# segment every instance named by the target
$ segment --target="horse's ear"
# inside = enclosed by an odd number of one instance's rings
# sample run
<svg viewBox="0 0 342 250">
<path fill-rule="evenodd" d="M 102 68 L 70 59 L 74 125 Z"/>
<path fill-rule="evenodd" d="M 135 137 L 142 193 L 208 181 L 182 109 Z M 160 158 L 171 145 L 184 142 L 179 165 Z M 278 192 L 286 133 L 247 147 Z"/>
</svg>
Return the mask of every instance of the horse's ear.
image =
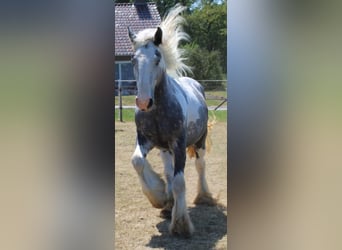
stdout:
<svg viewBox="0 0 342 250">
<path fill-rule="evenodd" d="M 159 46 L 162 42 L 162 31 L 160 27 L 158 27 L 154 37 L 154 41 L 153 41 L 156 46 Z"/>
<path fill-rule="evenodd" d="M 136 36 L 136 34 L 131 31 L 130 27 L 127 27 L 128 31 L 129 37 L 132 43 L 134 43 Z"/>
</svg>

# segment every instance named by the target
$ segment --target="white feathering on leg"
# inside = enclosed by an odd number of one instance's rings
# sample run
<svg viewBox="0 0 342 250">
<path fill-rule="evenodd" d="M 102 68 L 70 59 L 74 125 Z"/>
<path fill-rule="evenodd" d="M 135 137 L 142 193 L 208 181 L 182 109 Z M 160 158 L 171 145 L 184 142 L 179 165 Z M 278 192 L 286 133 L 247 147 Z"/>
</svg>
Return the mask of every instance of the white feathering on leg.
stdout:
<svg viewBox="0 0 342 250">
<path fill-rule="evenodd" d="M 194 203 L 197 204 L 215 205 L 216 201 L 212 196 L 209 190 L 205 176 L 205 159 L 204 161 L 205 150 L 200 148 L 197 152 L 199 157 L 195 159 L 195 163 L 196 169 L 198 173 L 198 193 L 195 199 Z"/>
<path fill-rule="evenodd" d="M 160 153 L 164 166 L 164 172 L 167 182 L 166 192 L 168 196 L 168 198 L 172 199 L 172 181 L 174 173 L 173 160 L 173 154 L 172 156 L 169 152 L 165 152 L 161 151 Z"/>
<path fill-rule="evenodd" d="M 172 211 L 172 218 L 171 223 L 169 229 L 171 234 L 178 234 L 186 237 L 190 237 L 194 231 L 194 227 L 190 219 L 187 209 L 185 193 L 185 182 L 183 173 L 178 173 L 174 178 L 173 182 L 173 186 L 174 204 Z"/>
<path fill-rule="evenodd" d="M 157 208 L 163 208 L 166 202 L 165 183 L 157 173 L 155 173 L 148 162 L 143 156 L 139 145 L 137 145 L 136 149 L 132 157 L 132 163 L 134 167 L 138 174 L 139 179 L 141 184 L 143 193 L 145 194 L 153 206 Z"/>
</svg>

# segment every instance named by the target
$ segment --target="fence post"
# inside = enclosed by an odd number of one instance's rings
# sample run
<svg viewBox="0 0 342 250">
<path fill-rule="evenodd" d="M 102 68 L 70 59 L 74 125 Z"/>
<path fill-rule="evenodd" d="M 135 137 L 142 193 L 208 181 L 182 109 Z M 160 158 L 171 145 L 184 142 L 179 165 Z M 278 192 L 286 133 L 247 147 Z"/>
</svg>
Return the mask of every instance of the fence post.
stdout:
<svg viewBox="0 0 342 250">
<path fill-rule="evenodd" d="M 119 81 L 119 116 L 120 122 L 123 122 L 122 115 L 122 83 L 123 82 Z"/>
</svg>

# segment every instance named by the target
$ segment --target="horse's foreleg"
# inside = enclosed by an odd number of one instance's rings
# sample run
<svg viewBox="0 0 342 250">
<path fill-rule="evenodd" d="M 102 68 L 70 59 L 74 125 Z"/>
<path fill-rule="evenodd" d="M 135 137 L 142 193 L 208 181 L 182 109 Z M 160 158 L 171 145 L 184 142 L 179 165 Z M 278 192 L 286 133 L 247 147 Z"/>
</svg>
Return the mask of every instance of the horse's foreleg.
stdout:
<svg viewBox="0 0 342 250">
<path fill-rule="evenodd" d="M 178 234 L 186 237 L 190 237 L 194 230 L 194 228 L 187 210 L 186 200 L 185 193 L 185 181 L 183 172 L 179 172 L 174 178 L 173 183 L 174 205 L 172 211 L 172 218 L 169 230 L 173 234 Z"/>
<path fill-rule="evenodd" d="M 149 150 L 143 145 L 139 145 L 139 139 L 134 153 L 132 157 L 132 163 L 134 167 L 138 174 L 139 179 L 142 187 L 143 192 L 154 207 L 158 208 L 162 208 L 166 205 L 165 183 L 157 173 L 155 173 L 146 159 L 146 155 Z"/>
<path fill-rule="evenodd" d="M 198 173 L 198 193 L 196 198 L 195 199 L 194 203 L 197 204 L 215 205 L 216 204 L 216 200 L 214 199 L 209 191 L 207 183 L 205 176 L 205 162 L 204 157 L 205 153 L 205 149 L 200 148 L 196 150 L 196 158 L 195 163 L 196 169 Z"/>
<path fill-rule="evenodd" d="M 160 153 L 164 166 L 164 172 L 167 182 L 166 189 L 165 191 L 167 196 L 167 200 L 165 206 L 160 213 L 161 217 L 170 219 L 171 215 L 172 209 L 174 202 L 172 191 L 172 182 L 174 174 L 174 162 L 172 153 L 168 151 L 160 151 Z"/>
<path fill-rule="evenodd" d="M 174 200 L 174 205 L 172 211 L 172 218 L 171 223 L 169 229 L 171 234 L 178 234 L 186 237 L 190 237 L 194 230 L 194 228 L 189 216 L 187 209 L 186 198 L 185 191 L 186 191 L 184 175 L 184 170 L 186 155 L 185 141 L 180 140 L 174 148 L 174 175 L 172 183 L 172 189 Z"/>
</svg>

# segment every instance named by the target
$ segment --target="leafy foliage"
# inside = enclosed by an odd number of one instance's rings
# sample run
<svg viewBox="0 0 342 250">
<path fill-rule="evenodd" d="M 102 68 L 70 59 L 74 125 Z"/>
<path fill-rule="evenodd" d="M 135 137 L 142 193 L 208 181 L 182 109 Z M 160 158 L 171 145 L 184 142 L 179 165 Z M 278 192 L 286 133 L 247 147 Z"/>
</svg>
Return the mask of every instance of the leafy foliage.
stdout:
<svg viewBox="0 0 342 250">
<path fill-rule="evenodd" d="M 201 7 L 196 9 L 190 14 L 186 16 L 187 24 L 185 28 L 186 32 L 191 36 L 192 42 L 198 44 L 202 49 L 206 49 L 208 51 L 217 51 L 220 55 L 220 62 L 222 66 L 223 72 L 227 73 L 226 72 L 226 66 L 225 66 L 227 62 L 226 58 L 227 52 L 227 42 L 226 38 L 227 34 L 227 6 L 225 0 L 222 4 L 218 4 L 209 1 L 206 4 L 203 0 Z"/>
<path fill-rule="evenodd" d="M 216 80 L 225 79 L 220 63 L 221 59 L 218 51 L 209 51 L 205 48 L 201 48 L 198 44 L 193 43 L 191 44 L 187 44 L 182 48 L 186 50 L 187 64 L 191 66 L 193 75 L 194 78 L 198 80 Z M 208 91 L 210 88 L 209 83 L 201 82 Z"/>
<path fill-rule="evenodd" d="M 134 0 L 114 0 L 115 3 L 133 3 L 136 1 Z"/>
<path fill-rule="evenodd" d="M 156 4 L 161 17 L 164 17 L 168 10 L 175 6 L 178 3 L 182 4 L 184 6 L 188 7 L 188 9 L 189 9 L 191 5 L 196 1 L 194 0 L 156 0 L 154 1 Z"/>
</svg>

